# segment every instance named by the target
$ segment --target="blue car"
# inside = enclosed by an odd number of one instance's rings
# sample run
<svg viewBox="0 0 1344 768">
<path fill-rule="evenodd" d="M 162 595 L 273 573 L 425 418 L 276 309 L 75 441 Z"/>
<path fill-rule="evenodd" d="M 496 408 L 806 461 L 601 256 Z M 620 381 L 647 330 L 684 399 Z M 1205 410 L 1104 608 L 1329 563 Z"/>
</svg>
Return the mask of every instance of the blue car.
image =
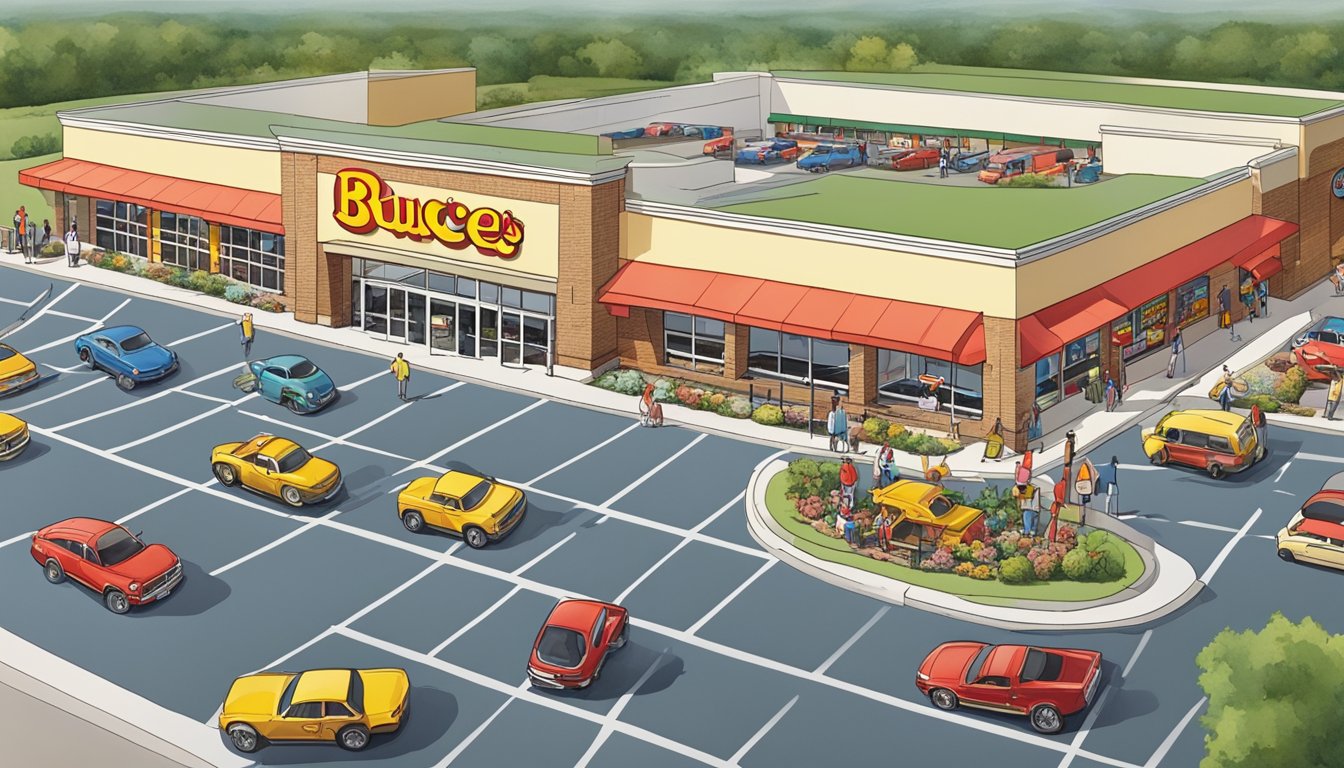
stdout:
<svg viewBox="0 0 1344 768">
<path fill-rule="evenodd" d="M 282 355 L 263 360 L 251 362 L 248 367 L 256 380 L 255 389 L 263 398 L 285 406 L 295 414 L 314 413 L 332 402 L 338 394 L 334 383 L 328 375 L 306 358 L 298 355 Z"/>
<path fill-rule="evenodd" d="M 838 167 L 852 167 L 865 164 L 863 154 L 858 144 L 820 144 L 810 154 L 800 159 L 796 164 L 797 168 L 814 172 L 826 172 Z"/>
<path fill-rule="evenodd" d="M 112 375 L 121 389 L 129 391 L 139 384 L 159 380 L 173 373 L 179 366 L 177 354 L 157 344 L 139 327 L 127 325 L 106 328 L 78 337 L 73 344 L 81 361 L 91 369 L 100 369 Z"/>
<path fill-rule="evenodd" d="M 645 129 L 641 127 L 627 130 L 611 132 L 601 134 L 602 136 L 610 138 L 614 140 L 622 140 L 640 138 L 645 135 Z"/>
<path fill-rule="evenodd" d="M 951 167 L 956 171 L 960 173 L 977 172 L 983 169 L 987 165 L 990 152 L 987 151 L 971 153 L 967 152 L 959 153 L 952 158 L 951 163 Z"/>
</svg>

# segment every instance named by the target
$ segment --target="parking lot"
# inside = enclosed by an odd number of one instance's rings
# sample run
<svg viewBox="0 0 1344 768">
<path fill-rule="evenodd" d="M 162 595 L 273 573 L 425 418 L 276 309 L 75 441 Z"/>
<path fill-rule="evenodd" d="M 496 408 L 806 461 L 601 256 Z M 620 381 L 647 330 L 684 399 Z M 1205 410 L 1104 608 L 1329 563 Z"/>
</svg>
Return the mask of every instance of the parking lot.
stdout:
<svg viewBox="0 0 1344 768">
<path fill-rule="evenodd" d="M 386 359 L 259 331 L 252 358 L 291 352 L 306 355 L 331 375 L 343 395 L 319 415 L 300 416 L 230 386 L 244 365 L 232 318 L 89 287 L 58 283 L 25 325 L 4 339 L 41 365 L 44 381 L 0 405 L 31 423 L 34 441 L 20 458 L 0 467 L 4 502 L 0 522 L 0 626 L 165 708 L 210 725 L 233 677 L 258 670 L 395 665 L 409 670 L 412 715 L 400 733 L 376 738 L 358 758 L 333 746 L 274 746 L 252 756 L 262 765 L 305 765 L 350 759 L 396 767 L 525 765 L 650 766 L 970 761 L 975 754 L 1005 766 L 1193 766 L 1202 752 L 1194 655 L 1223 626 L 1261 626 L 1271 610 L 1313 615 L 1334 631 L 1344 631 L 1344 609 L 1311 599 L 1329 573 L 1279 563 L 1258 536 L 1274 533 L 1301 498 L 1340 466 L 1293 455 L 1338 455 L 1337 439 L 1286 431 L 1275 433 L 1271 462 L 1222 484 L 1169 469 L 1145 473 L 1121 503 L 1146 515 L 1132 522 L 1218 578 L 1193 606 L 1151 627 L 1122 632 L 1028 635 L 993 630 L 878 602 L 813 579 L 765 555 L 746 530 L 743 496 L 751 470 L 781 453 L 772 447 L 677 428 L 641 429 L 635 419 L 418 372 L 411 379 L 412 402 L 399 403 Z M 1108 692 L 1087 717 L 1072 717 L 1062 735 L 1039 737 L 1020 719 L 934 709 L 913 686 L 914 668 L 932 646 L 956 638 L 1094 648 L 1106 655 Z M 78 585 L 48 585 L 26 547 L 32 530 L 74 514 L 115 519 L 181 555 L 187 579 L 167 600 L 117 617 Z M 521 487 L 529 494 L 529 515 L 508 538 L 477 551 L 444 534 L 406 532 L 396 516 L 394 494 L 413 478 L 466 468 Z M 584 595 L 623 603 L 635 616 L 630 643 L 607 664 L 599 681 L 583 692 L 538 692 L 526 686 L 524 667 L 536 631 L 556 598 Z M 300 510 L 213 481 L 209 448 L 260 432 L 283 434 L 342 467 L 346 489 L 329 503 Z M 80 368 L 71 341 L 98 322 L 138 324 L 181 357 L 182 369 L 166 380 L 123 393 L 107 376 Z M 30 273 L 0 267 L 0 321 L 13 320 L 49 283 Z M 1137 440 L 1128 432 L 1097 451 L 1137 466 Z"/>
</svg>

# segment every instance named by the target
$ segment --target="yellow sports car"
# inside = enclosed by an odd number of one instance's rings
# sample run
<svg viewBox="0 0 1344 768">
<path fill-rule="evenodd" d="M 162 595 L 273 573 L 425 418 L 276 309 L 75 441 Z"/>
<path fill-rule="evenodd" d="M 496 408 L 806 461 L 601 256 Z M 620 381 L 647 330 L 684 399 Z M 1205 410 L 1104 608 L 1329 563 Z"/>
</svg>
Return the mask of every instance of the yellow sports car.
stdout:
<svg viewBox="0 0 1344 768">
<path fill-rule="evenodd" d="M 420 533 L 427 526 L 461 536 L 470 547 L 478 549 L 503 537 L 519 523 L 525 514 L 527 502 L 523 492 L 489 477 L 482 477 L 459 471 L 451 471 L 439 477 L 426 477 L 413 480 L 398 496 L 398 512 L 405 528 L 413 533 Z"/>
<path fill-rule="evenodd" d="M 0 342 L 0 395 L 14 394 L 34 385 L 40 380 L 40 376 L 35 365 L 15 349 Z"/>
<path fill-rule="evenodd" d="M 8 414 L 0 413 L 0 462 L 12 459 L 19 455 L 29 443 L 30 437 L 28 426 L 25 422 L 18 418 Z"/>
<path fill-rule="evenodd" d="M 939 545 L 949 547 L 983 537 L 986 533 L 983 511 L 955 502 L 946 495 L 942 487 L 934 484 L 909 480 L 900 480 L 883 488 L 872 491 L 873 499 L 892 518 L 894 531 L 909 531 L 912 539 L 918 540 L 918 529 L 923 529 L 926 534 L 934 534 Z M 905 538 L 894 533 L 893 538 Z"/>
<path fill-rule="evenodd" d="M 335 464 L 312 455 L 292 440 L 261 433 L 244 443 L 226 443 L 215 447 L 211 454 L 212 470 L 217 480 L 224 486 L 231 487 L 241 484 L 244 488 L 278 498 L 295 507 L 327 500 L 340 491 L 342 480 L 339 469 Z"/>
<path fill-rule="evenodd" d="M 240 752 L 252 753 L 268 742 L 301 741 L 334 741 L 343 748 L 353 751 L 363 750 L 368 744 L 371 734 L 394 732 L 399 728 L 408 708 L 409 681 L 404 669 L 324 669 L 293 673 L 260 673 L 236 678 L 221 709 L 218 725 Z"/>
</svg>

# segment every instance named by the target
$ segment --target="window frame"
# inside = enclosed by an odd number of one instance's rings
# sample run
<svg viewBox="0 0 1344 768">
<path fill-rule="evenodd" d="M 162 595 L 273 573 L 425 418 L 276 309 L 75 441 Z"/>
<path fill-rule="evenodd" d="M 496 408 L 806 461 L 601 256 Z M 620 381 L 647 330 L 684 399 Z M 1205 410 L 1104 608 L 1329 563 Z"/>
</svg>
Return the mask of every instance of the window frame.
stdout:
<svg viewBox="0 0 1344 768">
<path fill-rule="evenodd" d="M 210 241 L 210 224 L 204 219 L 200 217 L 168 211 L 159 211 L 159 225 L 157 229 L 161 263 L 167 264 L 192 271 L 199 270 L 209 271 L 211 264 Z M 172 227 L 164 227 L 165 217 L 171 217 Z M 190 231 L 195 224 L 195 232 Z"/>
<path fill-rule="evenodd" d="M 277 234 L 228 225 L 221 225 L 219 237 L 219 273 L 264 292 L 280 295 L 285 294 L 286 256 L 285 249 L 285 235 Z M 262 244 L 268 237 L 274 245 L 274 251 L 265 250 Z M 268 286 L 266 276 L 274 276 L 274 284 Z M 275 263 L 266 263 L 269 258 Z"/>
<path fill-rule="evenodd" d="M 717 319 L 677 312 L 663 311 L 663 364 L 708 373 L 716 372 L 702 370 L 698 364 L 703 364 L 717 370 L 717 375 L 721 375 L 725 372 L 726 340 L 730 324 Z M 669 315 L 689 321 L 690 332 L 686 332 L 669 327 L 668 319 Z M 718 323 L 721 328 L 721 335 L 716 337 L 707 331 L 700 331 L 701 322 L 706 323 Z M 700 353 L 701 341 L 707 345 L 719 345 L 719 357 L 715 358 L 709 355 Z M 690 352 L 674 350 L 669 342 L 671 338 L 682 339 L 689 343 Z"/>
<path fill-rule="evenodd" d="M 848 344 L 765 328 L 750 325 L 748 333 L 748 343 L 747 347 L 748 363 L 747 369 L 749 373 L 775 379 L 794 382 L 806 385 L 810 382 L 848 394 L 852 360 L 852 350 Z M 831 379 L 824 379 L 816 377 L 815 346 L 816 342 L 844 344 L 846 351 L 845 378 L 844 382 L 838 382 Z M 751 341 L 752 334 L 772 335 L 775 340 L 774 351 L 757 353 Z M 806 342 L 807 356 L 805 360 L 792 354 L 786 354 L 785 345 L 799 339 Z M 776 366 L 774 370 L 757 367 L 752 360 L 757 354 L 772 355 Z M 784 366 L 785 359 L 794 363 L 804 363 L 808 376 L 801 376 L 785 372 Z"/>
<path fill-rule="evenodd" d="M 149 218 L 151 213 L 149 208 L 124 201 L 95 199 L 93 207 L 95 245 L 107 251 L 130 254 L 148 259 L 151 252 Z"/>
<path fill-rule="evenodd" d="M 923 374 L 936 375 L 929 370 L 936 366 L 946 366 L 945 385 L 950 393 L 954 386 L 958 396 L 955 405 L 956 417 L 978 422 L 984 418 L 983 397 L 983 364 L 970 366 L 904 351 L 878 347 L 877 352 L 877 392 L 879 401 L 901 404 L 918 403 L 918 398 L 913 395 L 884 391 L 884 387 L 904 381 L 918 383 L 918 376 Z M 946 402 L 939 396 L 938 413 L 952 413 L 953 403 L 950 396 Z M 981 405 L 979 409 L 963 404 L 962 396 L 980 399 Z M 963 383 L 967 377 L 979 380 L 979 390 L 968 388 Z M 904 358 L 901 366 L 894 365 L 899 356 Z M 953 370 L 957 374 L 953 380 Z"/>
</svg>

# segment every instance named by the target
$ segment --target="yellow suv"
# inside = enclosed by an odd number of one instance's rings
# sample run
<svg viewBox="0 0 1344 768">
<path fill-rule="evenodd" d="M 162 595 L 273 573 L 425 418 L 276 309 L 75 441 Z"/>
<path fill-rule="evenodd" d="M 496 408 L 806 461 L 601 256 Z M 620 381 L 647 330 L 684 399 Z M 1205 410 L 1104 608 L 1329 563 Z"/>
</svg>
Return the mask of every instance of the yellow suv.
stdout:
<svg viewBox="0 0 1344 768">
<path fill-rule="evenodd" d="M 523 492 L 489 477 L 483 477 L 459 471 L 450 471 L 440 477 L 426 477 L 413 480 L 398 496 L 398 514 L 405 528 L 413 533 L 419 533 L 427 526 L 461 536 L 470 547 L 478 549 L 503 537 L 519 523 L 525 514 L 527 502 Z"/>
<path fill-rule="evenodd" d="M 231 487 L 241 484 L 245 488 L 280 499 L 291 506 L 297 507 L 330 499 L 340 490 L 342 483 L 341 473 L 335 464 L 312 455 L 292 440 L 261 433 L 245 442 L 226 443 L 216 446 L 211 453 L 212 470 L 217 480 L 224 486 Z"/>
<path fill-rule="evenodd" d="M 383 669 L 324 669 L 293 673 L 260 673 L 237 678 L 232 685 L 221 708 L 218 724 L 238 751 L 253 753 L 267 742 L 306 741 L 333 741 L 346 750 L 358 751 L 367 747 L 371 734 L 395 732 L 399 727 L 408 710 L 410 685 L 405 669 L 387 668 Z"/>
</svg>

